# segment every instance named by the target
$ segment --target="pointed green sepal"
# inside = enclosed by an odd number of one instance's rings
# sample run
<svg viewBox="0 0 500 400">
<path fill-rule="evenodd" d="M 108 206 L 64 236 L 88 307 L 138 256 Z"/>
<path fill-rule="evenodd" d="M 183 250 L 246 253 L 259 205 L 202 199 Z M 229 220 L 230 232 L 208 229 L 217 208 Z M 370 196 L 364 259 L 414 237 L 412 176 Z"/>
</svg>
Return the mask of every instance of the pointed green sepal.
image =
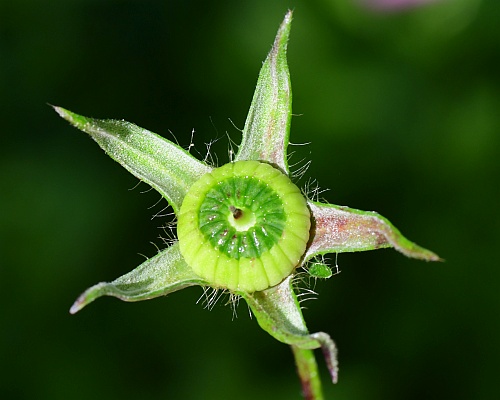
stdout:
<svg viewBox="0 0 500 400">
<path fill-rule="evenodd" d="M 278 31 L 272 48 L 261 69 L 254 95 L 244 127 L 242 141 L 235 160 L 258 160 L 268 162 L 279 168 L 285 173 L 289 174 L 286 150 L 288 145 L 291 116 L 291 86 L 286 57 L 287 42 L 289 37 L 292 18 L 292 11 L 288 11 Z"/>
<path fill-rule="evenodd" d="M 191 268 L 187 265 L 180 253 L 179 245 L 176 243 L 143 263 L 139 267 L 109 283 L 103 282 L 89 288 L 77 299 L 70 309 L 70 313 L 74 314 L 96 299 L 102 296 L 112 296 L 128 302 L 145 300 L 165 295 L 182 289 L 190 286 L 199 285 L 203 286 L 207 283 L 194 273 Z"/>
<path fill-rule="evenodd" d="M 58 114 L 79 129 L 89 134 L 109 156 L 119 163 L 135 176 L 147 183 L 155 189 L 168 200 L 173 209 L 177 213 L 184 197 L 191 185 L 203 175 L 210 172 L 212 168 L 201 162 L 179 146 L 147 130 L 125 121 L 117 120 L 101 120 L 84 117 L 59 107 L 54 107 Z"/>
<path fill-rule="evenodd" d="M 338 367 L 336 355 L 337 351 L 334 343 L 328 334 L 321 332 L 309 334 L 302 313 L 300 306 L 291 284 L 292 276 L 290 276 L 278 285 L 263 291 L 251 293 L 238 293 L 245 299 L 256 318 L 261 328 L 279 341 L 301 349 L 312 349 L 321 348 L 325 357 L 331 376 L 333 382 L 337 382 Z"/>
<path fill-rule="evenodd" d="M 305 261 L 317 255 L 328 253 L 353 252 L 391 247 L 409 257 L 430 261 L 440 261 L 439 256 L 432 252 L 419 246 L 405 238 L 387 219 L 374 212 L 363 211 L 341 206 L 312 202 L 308 202 L 313 218 L 310 243 L 304 257 Z"/>
</svg>

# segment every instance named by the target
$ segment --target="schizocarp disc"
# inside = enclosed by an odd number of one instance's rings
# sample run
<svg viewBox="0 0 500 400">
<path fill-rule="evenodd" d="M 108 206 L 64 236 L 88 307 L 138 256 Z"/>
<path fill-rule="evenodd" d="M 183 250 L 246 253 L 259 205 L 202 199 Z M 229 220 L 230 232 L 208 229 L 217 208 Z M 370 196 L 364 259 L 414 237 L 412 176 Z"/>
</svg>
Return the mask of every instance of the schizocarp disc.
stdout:
<svg viewBox="0 0 500 400">
<path fill-rule="evenodd" d="M 292 272 L 299 263 L 305 251 L 309 237 L 310 223 L 310 214 L 304 196 L 285 174 L 268 164 L 256 161 L 238 161 L 229 163 L 206 174 L 194 183 L 184 198 L 178 217 L 178 234 L 180 249 L 184 258 L 193 271 L 213 286 L 249 293 L 266 289 L 279 283 Z"/>
</svg>

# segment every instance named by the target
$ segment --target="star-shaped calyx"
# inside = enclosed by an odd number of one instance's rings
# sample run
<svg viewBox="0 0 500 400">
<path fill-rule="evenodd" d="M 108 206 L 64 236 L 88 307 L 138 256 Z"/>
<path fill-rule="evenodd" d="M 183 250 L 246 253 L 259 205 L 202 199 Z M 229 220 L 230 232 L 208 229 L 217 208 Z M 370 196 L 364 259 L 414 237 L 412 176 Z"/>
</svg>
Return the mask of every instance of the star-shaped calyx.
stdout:
<svg viewBox="0 0 500 400">
<path fill-rule="evenodd" d="M 410 242 L 384 218 L 377 214 L 308 200 L 290 180 L 287 159 L 291 113 L 291 89 L 286 52 L 292 17 L 289 11 L 279 29 L 272 48 L 262 67 L 245 125 L 241 144 L 233 162 L 217 168 L 198 160 L 181 147 L 151 132 L 124 121 L 86 118 L 59 107 L 54 107 L 60 116 L 91 136 L 107 154 L 138 178 L 156 189 L 171 205 L 178 219 L 179 240 L 132 271 L 109 283 L 100 283 L 86 290 L 71 307 L 70 312 L 74 314 L 97 298 L 106 295 L 126 301 L 139 301 L 165 295 L 193 285 L 224 289 L 245 299 L 261 327 L 278 340 L 292 346 L 305 398 L 321 399 L 321 390 L 312 349 L 322 348 L 333 382 L 337 381 L 337 365 L 335 344 L 324 332 L 309 334 L 292 283 L 296 270 L 324 253 L 352 252 L 392 247 L 410 257 L 433 261 L 439 260 L 437 255 Z"/>
</svg>

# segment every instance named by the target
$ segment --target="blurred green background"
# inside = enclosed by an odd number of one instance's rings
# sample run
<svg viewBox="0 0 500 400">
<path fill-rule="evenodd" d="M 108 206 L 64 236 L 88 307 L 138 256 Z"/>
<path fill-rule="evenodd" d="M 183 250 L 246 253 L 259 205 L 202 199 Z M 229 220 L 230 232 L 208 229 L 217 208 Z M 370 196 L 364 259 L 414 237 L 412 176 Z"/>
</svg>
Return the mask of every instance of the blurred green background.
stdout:
<svg viewBox="0 0 500 400">
<path fill-rule="evenodd" d="M 276 1 L 54 0 L 50 1 L 4 0 L 0 2 L 0 285 L 0 399 L 301 399 L 290 349 L 262 331 L 241 301 L 236 319 L 222 301 L 211 311 L 204 309 L 198 286 L 156 300 L 130 304 L 104 297 L 73 317 L 67 311 L 79 293 L 96 282 L 114 279 L 156 253 L 167 217 L 151 218 L 167 205 L 154 193 L 110 159 L 90 139 L 58 117 L 46 103 L 60 105 L 86 116 L 126 119 L 188 146 L 193 128 L 196 149 L 203 159 L 209 140 L 220 139 L 211 147 L 221 164 L 227 161 L 228 135 L 238 143 L 259 70 L 287 8 L 295 10 L 288 55 L 295 95 L 291 142 L 311 144 L 293 147 L 292 163 L 313 159 L 305 178 L 316 178 L 328 202 L 377 211 L 391 220 L 407 237 L 445 257 L 446 263 L 433 264 L 407 259 L 393 250 L 338 255 L 341 273 L 315 287 L 320 299 L 303 303 L 309 330 L 330 332 L 340 350 L 340 380 L 336 386 L 329 384 L 325 364 L 317 352 L 327 399 L 498 399 L 500 370 L 499 267 L 500 220 L 495 210 L 499 203 L 500 141 L 500 4 L 495 0 L 451 0 L 398 13 L 375 13 L 350 0 Z"/>
</svg>

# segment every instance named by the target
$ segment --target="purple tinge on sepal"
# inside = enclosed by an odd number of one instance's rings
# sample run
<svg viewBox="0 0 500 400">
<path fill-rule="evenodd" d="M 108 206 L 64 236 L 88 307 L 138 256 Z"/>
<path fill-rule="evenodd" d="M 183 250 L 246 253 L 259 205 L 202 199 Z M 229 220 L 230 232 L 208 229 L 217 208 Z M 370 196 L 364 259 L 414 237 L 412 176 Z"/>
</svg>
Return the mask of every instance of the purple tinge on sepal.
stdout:
<svg viewBox="0 0 500 400">
<path fill-rule="evenodd" d="M 321 348 L 333 383 L 337 383 L 338 379 L 338 372 L 337 349 L 335 344 L 328 334 L 321 332 L 316 332 L 318 333 L 311 334 L 310 337 L 316 340 L 321 344 Z"/>
<path fill-rule="evenodd" d="M 389 247 L 393 247 L 398 251 L 409 257 L 431 261 L 440 261 L 441 259 L 434 253 L 415 244 L 404 237 L 387 219 L 376 213 L 352 209 L 347 207 L 308 202 L 313 219 L 310 242 L 304 258 L 305 262 L 318 254 L 363 251 Z"/>
</svg>

